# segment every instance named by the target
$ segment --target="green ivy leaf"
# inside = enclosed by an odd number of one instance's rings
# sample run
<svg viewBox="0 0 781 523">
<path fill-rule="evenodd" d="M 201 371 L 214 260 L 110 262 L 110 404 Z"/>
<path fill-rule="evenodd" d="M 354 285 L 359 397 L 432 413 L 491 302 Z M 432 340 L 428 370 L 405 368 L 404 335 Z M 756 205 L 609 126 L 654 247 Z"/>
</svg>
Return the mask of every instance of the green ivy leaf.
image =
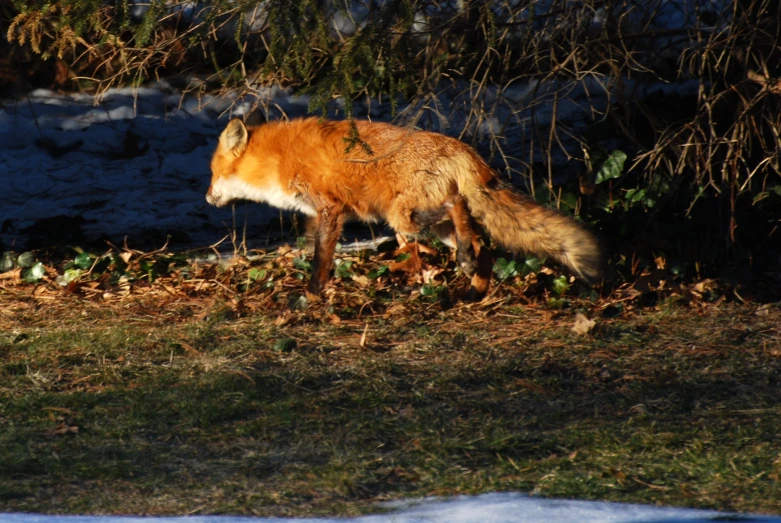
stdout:
<svg viewBox="0 0 781 523">
<path fill-rule="evenodd" d="M 46 272 L 44 267 L 42 263 L 38 262 L 31 267 L 24 271 L 22 275 L 22 279 L 26 282 L 30 283 L 34 283 L 38 282 L 42 279 Z"/>
<path fill-rule="evenodd" d="M 59 285 L 64 286 L 68 285 L 71 282 L 77 280 L 83 273 L 83 269 L 74 268 L 65 270 L 63 274 L 56 280 Z"/>
<path fill-rule="evenodd" d="M 607 158 L 600 169 L 597 173 L 595 181 L 596 184 L 600 184 L 610 179 L 618 178 L 622 175 L 624 166 L 627 156 L 623 151 L 618 150 L 614 150 Z"/>
<path fill-rule="evenodd" d="M 564 294 L 568 290 L 570 286 L 567 279 L 563 274 L 558 277 L 554 278 L 552 285 L 553 292 L 560 296 Z"/>
<path fill-rule="evenodd" d="M 115 265 L 114 273 L 124 274 L 127 269 L 127 265 L 123 259 L 116 253 L 111 253 L 110 256 L 111 264 Z"/>
<path fill-rule="evenodd" d="M 550 298 L 547 303 L 549 308 L 559 309 L 563 309 L 569 305 L 569 300 L 564 298 L 556 297 L 554 298 Z"/>
<path fill-rule="evenodd" d="M 280 352 L 284 352 L 288 353 L 293 351 L 296 348 L 297 344 L 296 340 L 289 338 L 280 338 L 275 342 L 274 346 L 274 350 Z"/>
<path fill-rule="evenodd" d="M 248 272 L 248 278 L 251 282 L 255 282 L 261 280 L 265 278 L 267 274 L 267 270 L 265 269 L 251 268 Z"/>
<path fill-rule="evenodd" d="M 551 199 L 551 191 L 547 183 L 538 183 L 534 188 L 534 193 L 533 193 L 535 201 L 541 204 L 547 204 Z"/>
<path fill-rule="evenodd" d="M 521 273 L 524 277 L 525 276 L 532 273 L 536 273 L 540 271 L 543 265 L 543 260 L 536 257 L 526 257 Z"/>
<path fill-rule="evenodd" d="M 22 268 L 31 268 L 35 263 L 35 258 L 32 252 L 27 252 L 20 254 L 16 261 L 18 266 Z"/>
<path fill-rule="evenodd" d="M 79 268 L 86 270 L 92 267 L 93 261 L 93 256 L 86 252 L 82 252 L 75 257 L 74 261 L 74 265 Z"/>
<path fill-rule="evenodd" d="M 425 297 L 429 297 L 435 295 L 436 293 L 434 287 L 431 286 L 426 284 L 426 285 L 421 286 L 420 290 L 420 294 Z"/>
<path fill-rule="evenodd" d="M 303 256 L 299 257 L 293 258 L 293 266 L 298 269 L 307 272 L 311 271 L 311 263 Z"/>
<path fill-rule="evenodd" d="M 2 256 L 0 256 L 0 273 L 9 271 L 15 268 L 16 264 L 16 259 L 15 254 L 11 251 L 2 252 Z"/>
<path fill-rule="evenodd" d="M 561 195 L 560 202 L 560 206 L 561 210 L 574 211 L 577 207 L 579 196 L 574 192 L 570 191 L 566 191 Z"/>
<path fill-rule="evenodd" d="M 155 266 L 155 262 L 150 262 L 146 260 L 139 260 L 139 266 L 142 272 L 147 276 L 150 283 L 154 281 L 158 277 L 158 273 Z"/>
<path fill-rule="evenodd" d="M 507 279 L 514 276 L 518 274 L 517 262 L 514 260 L 507 261 L 506 259 L 502 258 L 498 258 L 494 264 L 493 271 L 496 275 L 498 279 L 503 280 Z"/>
<path fill-rule="evenodd" d="M 376 279 L 389 272 L 389 267 L 387 266 L 382 266 L 378 268 L 373 270 L 368 273 L 368 278 L 371 279 Z"/>
<path fill-rule="evenodd" d="M 334 272 L 334 277 L 338 279 L 344 279 L 351 278 L 352 276 L 350 269 L 353 263 L 352 261 L 343 261 L 336 266 Z"/>
</svg>

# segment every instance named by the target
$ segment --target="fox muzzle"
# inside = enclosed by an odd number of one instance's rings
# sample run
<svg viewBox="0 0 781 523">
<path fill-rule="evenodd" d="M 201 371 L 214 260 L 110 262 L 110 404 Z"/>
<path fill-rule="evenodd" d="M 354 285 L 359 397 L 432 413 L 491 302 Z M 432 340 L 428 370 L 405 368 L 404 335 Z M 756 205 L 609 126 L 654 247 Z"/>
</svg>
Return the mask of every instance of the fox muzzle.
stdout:
<svg viewBox="0 0 781 523">
<path fill-rule="evenodd" d="M 206 201 L 211 205 L 218 207 L 223 207 L 224 203 L 217 193 L 213 190 L 213 186 L 210 186 L 206 194 Z"/>
</svg>

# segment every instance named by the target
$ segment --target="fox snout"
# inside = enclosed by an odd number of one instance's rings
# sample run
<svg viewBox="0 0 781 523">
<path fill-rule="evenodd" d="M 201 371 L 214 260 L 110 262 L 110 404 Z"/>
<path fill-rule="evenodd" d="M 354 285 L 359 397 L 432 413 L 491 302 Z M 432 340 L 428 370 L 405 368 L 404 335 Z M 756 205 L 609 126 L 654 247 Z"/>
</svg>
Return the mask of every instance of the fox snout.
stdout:
<svg viewBox="0 0 781 523">
<path fill-rule="evenodd" d="M 218 196 L 214 191 L 211 184 L 207 191 L 206 196 L 206 200 L 209 204 L 214 206 L 219 207 L 223 206 L 223 202 L 221 200 Z"/>
</svg>

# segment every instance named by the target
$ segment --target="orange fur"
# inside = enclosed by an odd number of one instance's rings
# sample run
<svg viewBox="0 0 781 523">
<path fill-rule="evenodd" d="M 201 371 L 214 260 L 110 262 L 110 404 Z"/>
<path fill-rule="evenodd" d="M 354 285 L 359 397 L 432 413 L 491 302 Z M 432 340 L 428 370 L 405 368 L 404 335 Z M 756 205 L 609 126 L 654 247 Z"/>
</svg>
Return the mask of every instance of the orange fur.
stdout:
<svg viewBox="0 0 781 523">
<path fill-rule="evenodd" d="M 285 209 L 301 211 L 315 219 L 315 268 L 307 290 L 317 295 L 327 281 L 335 245 L 346 217 L 354 217 L 364 221 L 384 220 L 400 234 L 414 234 L 427 226 L 457 248 L 458 262 L 467 274 L 472 275 L 472 292 L 476 297 L 486 293 L 492 263 L 486 249 L 481 249 L 473 225 L 474 218 L 485 228 L 490 236 L 510 250 L 552 256 L 582 277 L 595 280 L 600 274 L 601 252 L 595 237 L 576 221 L 509 189 L 499 182 L 495 173 L 470 146 L 440 134 L 402 128 L 384 123 L 355 121 L 360 142 L 347 151 L 350 123 L 346 121 L 326 121 L 310 118 L 283 122 L 272 122 L 248 130 L 239 119 L 231 120 L 222 135 L 212 161 L 212 182 L 207 193 L 208 202 L 220 206 L 238 198 L 260 201 Z"/>
</svg>

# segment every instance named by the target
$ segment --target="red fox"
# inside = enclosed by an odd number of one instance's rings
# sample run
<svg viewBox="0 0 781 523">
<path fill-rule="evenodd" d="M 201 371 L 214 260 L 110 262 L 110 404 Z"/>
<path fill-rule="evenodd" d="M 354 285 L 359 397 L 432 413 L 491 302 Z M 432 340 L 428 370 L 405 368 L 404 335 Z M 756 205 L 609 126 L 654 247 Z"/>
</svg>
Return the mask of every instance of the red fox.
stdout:
<svg viewBox="0 0 781 523">
<path fill-rule="evenodd" d="M 499 180 L 497 175 L 473 148 L 458 140 L 437 133 L 413 130 L 384 123 L 354 121 L 360 142 L 348 150 L 348 138 L 351 134 L 350 122 L 307 118 L 267 123 L 249 129 L 240 119 L 232 119 L 222 133 L 211 163 L 212 181 L 205 198 L 210 204 L 221 206 L 238 199 L 264 202 L 279 208 L 299 211 L 312 218 L 315 229 L 315 247 L 312 276 L 307 287 L 309 294 L 319 295 L 328 279 L 336 245 L 346 218 L 354 218 L 369 222 L 384 220 L 399 234 L 415 234 L 428 227 L 448 245 L 455 246 L 457 263 L 471 279 L 470 294 L 475 298 L 486 294 L 493 263 L 487 248 L 481 248 L 474 221 L 487 231 L 488 235 L 508 250 L 552 257 L 586 280 L 597 280 L 601 274 L 602 254 L 596 237 L 577 221 L 516 192 Z"/>
</svg>

